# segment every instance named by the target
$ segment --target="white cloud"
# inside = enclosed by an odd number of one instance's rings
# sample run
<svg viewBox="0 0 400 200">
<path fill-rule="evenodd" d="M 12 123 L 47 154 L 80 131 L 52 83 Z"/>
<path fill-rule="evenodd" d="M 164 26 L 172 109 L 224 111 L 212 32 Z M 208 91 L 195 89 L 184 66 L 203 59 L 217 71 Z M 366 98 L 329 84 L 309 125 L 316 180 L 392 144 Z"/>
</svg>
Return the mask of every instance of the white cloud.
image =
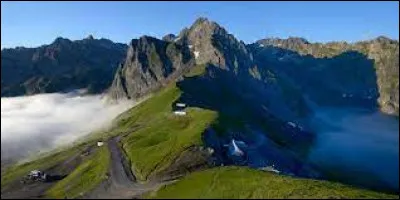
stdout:
<svg viewBox="0 0 400 200">
<path fill-rule="evenodd" d="M 133 106 L 133 102 L 121 102 L 117 104 L 106 104 L 104 99 L 99 96 L 78 96 L 70 94 L 62 94 L 54 93 L 52 94 L 43 94 L 31 96 L 6 98 L 1 98 L 1 161 L 12 158 L 21 158 L 29 154 L 41 151 L 54 149 L 60 145 L 68 144 L 81 137 L 86 135 L 92 131 L 107 127 L 116 116 L 129 108 Z"/>
</svg>

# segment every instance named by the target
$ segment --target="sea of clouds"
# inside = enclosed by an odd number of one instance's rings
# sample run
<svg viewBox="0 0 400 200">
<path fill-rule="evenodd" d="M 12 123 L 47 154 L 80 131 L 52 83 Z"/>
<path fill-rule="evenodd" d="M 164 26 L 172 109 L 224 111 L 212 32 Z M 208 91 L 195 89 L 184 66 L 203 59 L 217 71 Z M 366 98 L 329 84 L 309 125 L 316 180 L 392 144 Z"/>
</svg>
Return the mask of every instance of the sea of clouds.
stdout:
<svg viewBox="0 0 400 200">
<path fill-rule="evenodd" d="M 51 94 L 42 94 L 29 96 L 5 98 L 1 98 L 1 161 L 16 160 L 42 152 L 54 149 L 62 145 L 66 145 L 94 131 L 108 127 L 116 116 L 133 106 L 133 102 L 120 102 L 117 104 L 106 103 L 106 100 L 99 95 L 87 96 L 81 96 L 74 93 L 55 93 Z"/>
<path fill-rule="evenodd" d="M 320 108 L 316 110 L 314 119 L 317 130 L 317 136 L 314 147 L 310 149 L 309 157 L 311 161 L 323 168 L 339 171 L 345 177 L 347 182 L 357 184 L 362 183 L 363 185 L 378 188 L 386 188 L 387 186 L 398 191 L 399 185 L 399 121 L 395 117 L 386 115 L 377 111 L 368 111 L 360 109 L 350 108 Z M 376 178 L 388 185 L 386 186 L 380 182 L 376 182 Z M 374 177 L 372 180 L 367 177 Z"/>
</svg>

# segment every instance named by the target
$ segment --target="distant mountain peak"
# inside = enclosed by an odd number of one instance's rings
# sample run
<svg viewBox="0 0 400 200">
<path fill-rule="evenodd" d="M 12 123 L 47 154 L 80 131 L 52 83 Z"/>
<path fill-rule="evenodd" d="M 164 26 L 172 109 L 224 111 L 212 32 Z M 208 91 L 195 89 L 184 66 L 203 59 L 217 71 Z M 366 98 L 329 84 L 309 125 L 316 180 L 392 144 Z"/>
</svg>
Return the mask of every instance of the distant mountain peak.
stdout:
<svg viewBox="0 0 400 200">
<path fill-rule="evenodd" d="M 310 44 L 309 41 L 302 37 L 295 37 L 291 36 L 287 39 L 289 40 L 297 42 L 306 44 Z"/>
<path fill-rule="evenodd" d="M 284 39 L 285 38 L 274 37 L 266 38 L 258 41 L 258 43 L 262 42 L 267 43 L 279 43 L 286 42 L 300 44 L 310 44 L 310 42 L 304 38 L 302 37 L 297 37 L 289 36 L 288 38 Z"/>
<path fill-rule="evenodd" d="M 163 35 L 162 40 L 169 42 L 171 42 L 175 40 L 177 36 L 173 34 L 168 34 L 164 36 Z"/>
<path fill-rule="evenodd" d="M 94 40 L 94 38 L 92 34 L 90 34 L 84 39 L 90 40 Z"/>
<path fill-rule="evenodd" d="M 52 44 L 58 45 L 61 44 L 67 44 L 73 42 L 67 38 L 64 38 L 59 36 L 59 37 L 56 38 Z"/>
</svg>

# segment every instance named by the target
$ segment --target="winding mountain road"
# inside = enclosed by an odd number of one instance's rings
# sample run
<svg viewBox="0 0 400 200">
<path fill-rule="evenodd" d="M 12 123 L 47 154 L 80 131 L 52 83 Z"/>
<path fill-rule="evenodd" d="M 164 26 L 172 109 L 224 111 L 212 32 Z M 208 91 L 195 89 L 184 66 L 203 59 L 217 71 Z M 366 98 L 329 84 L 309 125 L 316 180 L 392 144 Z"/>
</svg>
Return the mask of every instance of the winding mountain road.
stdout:
<svg viewBox="0 0 400 200">
<path fill-rule="evenodd" d="M 129 165 L 125 159 L 123 155 L 122 150 L 118 145 L 121 135 L 113 138 L 108 141 L 108 147 L 111 154 L 111 162 L 108 179 L 105 181 L 92 191 L 86 195 L 84 195 L 84 198 L 119 199 L 127 199 L 138 198 L 145 193 L 151 191 L 155 190 L 164 185 L 174 182 L 174 180 L 162 182 L 158 181 L 150 181 L 142 184 L 137 182 L 135 176 L 132 172 Z"/>
</svg>

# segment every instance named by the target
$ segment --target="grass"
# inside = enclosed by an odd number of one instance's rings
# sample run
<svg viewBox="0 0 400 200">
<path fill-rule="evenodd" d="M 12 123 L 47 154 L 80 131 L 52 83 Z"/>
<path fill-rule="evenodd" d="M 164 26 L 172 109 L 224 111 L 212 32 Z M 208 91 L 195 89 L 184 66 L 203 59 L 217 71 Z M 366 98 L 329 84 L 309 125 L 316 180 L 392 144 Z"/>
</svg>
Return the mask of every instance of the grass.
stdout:
<svg viewBox="0 0 400 200">
<path fill-rule="evenodd" d="M 167 88 L 154 95 L 153 97 L 149 99 L 137 106 L 130 109 L 119 116 L 115 123 L 116 123 L 115 127 L 117 127 L 111 131 L 119 131 L 121 132 L 125 130 L 131 130 L 132 127 L 142 127 L 147 125 L 149 121 L 151 121 L 154 117 L 161 113 L 170 112 L 172 108 L 171 107 L 171 103 L 179 97 L 182 92 L 173 85 L 175 84 L 170 84 Z"/>
<path fill-rule="evenodd" d="M 47 155 L 29 162 L 12 166 L 6 169 L 4 173 L 2 173 L 1 178 L 1 186 L 2 188 L 8 184 L 23 176 L 27 175 L 30 171 L 36 169 L 41 170 L 45 170 L 67 159 L 77 153 L 82 147 L 83 146 L 78 146 L 78 147 L 52 153 L 50 153 Z"/>
<path fill-rule="evenodd" d="M 201 64 L 203 65 L 197 65 L 191 69 L 188 73 L 185 74 L 185 77 L 192 77 L 204 75 L 206 72 L 207 65 L 205 64 Z"/>
<path fill-rule="evenodd" d="M 62 180 L 60 181 L 47 191 L 46 192 L 46 196 L 50 198 L 75 198 L 80 196 L 84 193 L 93 189 L 98 185 L 106 178 L 106 174 L 110 163 L 110 153 L 108 149 L 107 145 L 103 145 L 103 146 L 99 148 L 91 158 L 87 160 L 76 168 L 72 173 Z"/>
<path fill-rule="evenodd" d="M 394 198 L 398 199 L 399 195 L 392 195 L 355 188 L 341 184 L 332 182 L 295 178 L 289 177 L 242 167 L 220 167 L 192 173 L 192 174 L 173 184 L 166 186 L 155 192 L 146 194 L 144 198 L 160 198 L 164 199 L 173 198 L 255 198 Z"/>
<path fill-rule="evenodd" d="M 133 114 L 123 122 L 120 122 L 122 126 L 140 125 L 140 128 L 123 139 L 123 147 L 129 158 L 133 163 L 132 167 L 136 174 L 138 179 L 142 181 L 146 180 L 148 176 L 168 167 L 172 162 L 176 158 L 187 148 L 194 145 L 199 145 L 202 143 L 201 136 L 203 132 L 216 118 L 216 112 L 198 108 L 186 108 L 187 115 L 183 116 L 177 116 L 173 114 L 171 105 L 180 95 L 179 89 L 173 85 L 171 85 L 159 94 L 145 102 L 138 107 L 130 111 Z"/>
</svg>

